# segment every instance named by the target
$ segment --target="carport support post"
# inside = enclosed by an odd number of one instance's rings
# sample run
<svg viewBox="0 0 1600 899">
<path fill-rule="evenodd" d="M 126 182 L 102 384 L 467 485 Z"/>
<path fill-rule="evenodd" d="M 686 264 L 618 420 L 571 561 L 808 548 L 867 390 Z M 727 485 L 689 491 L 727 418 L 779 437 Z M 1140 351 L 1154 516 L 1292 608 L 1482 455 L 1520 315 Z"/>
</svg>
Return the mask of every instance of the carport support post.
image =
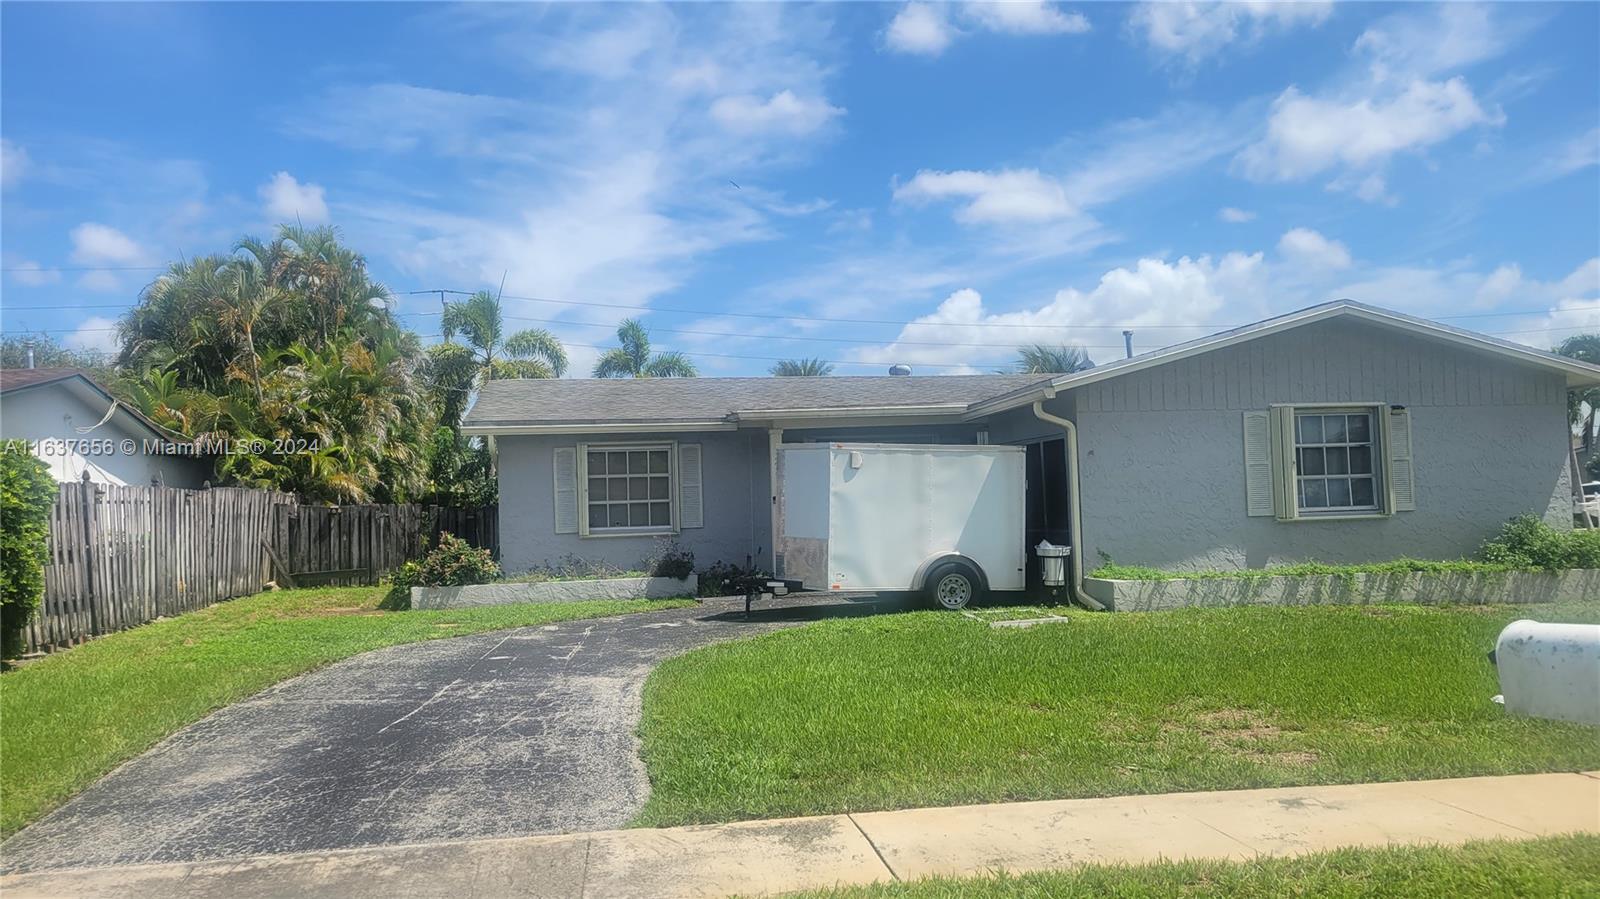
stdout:
<svg viewBox="0 0 1600 899">
<path fill-rule="evenodd" d="M 778 552 L 776 546 L 779 533 L 779 496 L 780 486 L 778 480 L 778 454 L 782 443 L 783 429 L 779 427 L 770 427 L 768 431 L 769 451 L 769 482 L 771 493 L 769 542 L 769 571 L 776 576 L 782 574 L 778 571 L 777 558 Z"/>
</svg>

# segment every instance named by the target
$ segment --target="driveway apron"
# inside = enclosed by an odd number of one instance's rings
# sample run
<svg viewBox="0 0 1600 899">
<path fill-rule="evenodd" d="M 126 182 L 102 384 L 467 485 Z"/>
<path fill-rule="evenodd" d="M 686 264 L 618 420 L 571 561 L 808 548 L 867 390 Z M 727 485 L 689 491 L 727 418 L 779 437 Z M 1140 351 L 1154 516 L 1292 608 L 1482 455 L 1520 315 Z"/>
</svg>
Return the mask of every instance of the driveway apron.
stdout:
<svg viewBox="0 0 1600 899">
<path fill-rule="evenodd" d="M 625 826 L 649 793 L 636 737 L 642 686 L 651 668 L 664 659 L 713 642 L 757 634 L 823 616 L 871 613 L 873 604 L 790 599 L 761 607 L 750 622 L 730 603 L 578 621 L 405 645 L 366 653 L 275 686 L 192 725 L 117 770 L 0 846 L 0 869 L 8 873 L 58 868 L 203 860 L 287 852 L 607 829 Z"/>
</svg>

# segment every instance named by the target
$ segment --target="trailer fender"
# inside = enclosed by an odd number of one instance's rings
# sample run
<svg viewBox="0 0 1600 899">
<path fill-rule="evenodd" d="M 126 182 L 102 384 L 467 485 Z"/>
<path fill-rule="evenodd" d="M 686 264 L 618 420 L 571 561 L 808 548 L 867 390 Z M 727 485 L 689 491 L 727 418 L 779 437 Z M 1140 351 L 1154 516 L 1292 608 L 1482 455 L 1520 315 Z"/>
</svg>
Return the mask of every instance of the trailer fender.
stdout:
<svg viewBox="0 0 1600 899">
<path fill-rule="evenodd" d="M 978 576 L 981 590 L 986 592 L 990 589 L 987 574 L 981 565 L 966 555 L 951 550 L 931 556 L 919 566 L 908 589 L 914 591 L 923 591 L 931 588 L 927 578 L 939 564 L 950 561 L 960 561 L 970 567 Z"/>
</svg>

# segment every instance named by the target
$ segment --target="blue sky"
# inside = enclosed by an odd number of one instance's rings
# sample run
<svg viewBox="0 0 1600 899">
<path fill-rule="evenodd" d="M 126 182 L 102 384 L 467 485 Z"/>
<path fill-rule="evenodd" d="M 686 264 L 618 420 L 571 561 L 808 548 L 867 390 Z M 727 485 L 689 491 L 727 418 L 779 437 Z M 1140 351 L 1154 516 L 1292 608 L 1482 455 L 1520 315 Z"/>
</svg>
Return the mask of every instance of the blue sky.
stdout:
<svg viewBox="0 0 1600 899">
<path fill-rule="evenodd" d="M 436 333 L 438 300 L 408 290 L 497 288 L 503 276 L 513 326 L 548 326 L 566 341 L 583 373 L 622 316 L 641 315 L 659 345 L 689 352 L 704 374 L 761 374 L 775 357 L 822 356 L 845 373 L 876 373 L 898 360 L 927 373 L 993 369 L 1021 342 L 1078 342 L 1101 362 L 1118 357 L 1125 326 L 1141 350 L 1333 298 L 1348 297 L 1547 347 L 1575 329 L 1600 329 L 1600 5 L 1165 4 L 531 5 L 333 4 L 4 5 L 1 10 L 3 328 L 47 331 L 75 346 L 106 347 L 111 324 L 168 259 L 222 250 L 287 218 L 336 224 L 363 253 L 419 334 Z"/>
</svg>

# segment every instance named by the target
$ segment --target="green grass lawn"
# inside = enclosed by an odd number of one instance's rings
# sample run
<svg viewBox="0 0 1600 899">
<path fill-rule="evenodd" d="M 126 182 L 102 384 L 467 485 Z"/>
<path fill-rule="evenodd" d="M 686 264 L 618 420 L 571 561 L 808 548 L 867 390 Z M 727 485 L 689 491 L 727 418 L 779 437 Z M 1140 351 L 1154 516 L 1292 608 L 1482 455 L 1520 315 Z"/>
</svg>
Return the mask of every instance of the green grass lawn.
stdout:
<svg viewBox="0 0 1600 899">
<path fill-rule="evenodd" d="M 1248 862 L 1164 862 L 1137 866 L 1095 865 L 1058 872 L 962 879 L 942 878 L 802 893 L 794 899 L 1067 899 L 1071 897 L 1274 897 L 1297 896 L 1340 897 L 1526 897 L 1589 897 L 1600 895 L 1600 835 L 1571 835 L 1516 842 L 1476 842 L 1457 847 L 1397 847 L 1377 849 L 1346 849 L 1291 858 L 1269 858 Z"/>
<path fill-rule="evenodd" d="M 274 683 L 342 658 L 384 646 L 514 627 L 690 605 L 693 600 L 619 601 L 509 605 L 445 611 L 380 612 L 384 587 L 299 590 L 258 594 L 102 638 L 0 675 L 0 834 L 9 834 L 53 808 L 116 766 L 209 712 L 249 696 Z"/>
<path fill-rule="evenodd" d="M 662 664 L 646 685 L 641 733 L 653 793 L 636 823 L 662 825 L 995 801 L 1391 780 L 1600 768 L 1600 728 L 1506 716 L 1489 698 L 1500 691 L 1486 654 L 1502 626 L 1515 619 L 1600 622 L 1600 603 L 1562 606 L 1424 608 L 1396 606 L 1196 609 L 1142 614 L 1066 612 L 1070 622 L 1001 630 L 962 616 L 932 612 L 837 620 L 698 650 Z"/>
</svg>

